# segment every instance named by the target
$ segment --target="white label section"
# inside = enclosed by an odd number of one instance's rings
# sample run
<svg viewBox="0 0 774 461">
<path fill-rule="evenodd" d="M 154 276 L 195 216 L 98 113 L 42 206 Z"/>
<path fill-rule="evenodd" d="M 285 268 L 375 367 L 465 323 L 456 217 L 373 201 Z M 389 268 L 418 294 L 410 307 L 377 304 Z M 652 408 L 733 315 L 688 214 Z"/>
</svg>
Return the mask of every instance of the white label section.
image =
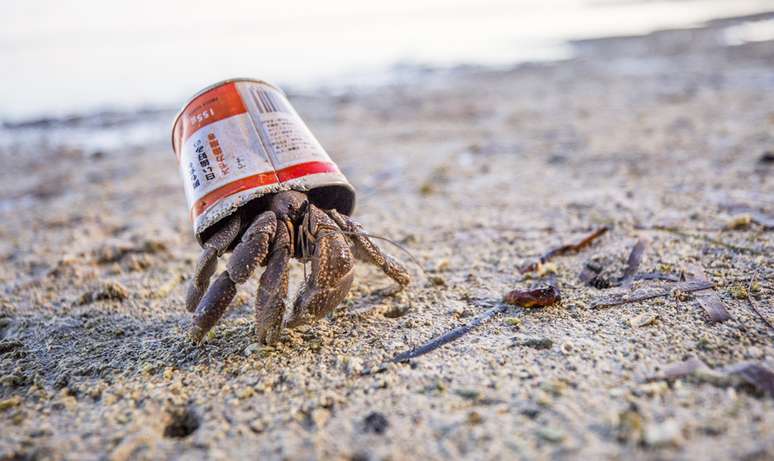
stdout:
<svg viewBox="0 0 774 461">
<path fill-rule="evenodd" d="M 250 117 L 246 112 L 214 122 L 199 129 L 185 142 L 181 150 L 180 163 L 181 172 L 184 178 L 186 198 L 190 209 L 196 201 L 208 193 L 234 181 L 260 173 L 273 173 L 273 166 L 266 154 Z"/>
<path fill-rule="evenodd" d="M 237 88 L 246 106 L 254 121 L 259 135 L 277 171 L 293 165 L 314 161 L 331 162 L 331 159 L 300 117 L 295 111 L 282 93 L 271 86 L 255 82 L 238 82 Z"/>
</svg>

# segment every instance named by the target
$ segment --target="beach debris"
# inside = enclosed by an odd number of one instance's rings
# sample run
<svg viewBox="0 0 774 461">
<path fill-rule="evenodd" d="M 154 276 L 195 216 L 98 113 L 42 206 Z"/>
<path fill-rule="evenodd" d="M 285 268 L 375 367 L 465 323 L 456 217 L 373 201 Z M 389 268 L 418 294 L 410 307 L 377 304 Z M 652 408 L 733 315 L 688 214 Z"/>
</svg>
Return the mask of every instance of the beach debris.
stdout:
<svg viewBox="0 0 774 461">
<path fill-rule="evenodd" d="M 632 293 L 626 293 L 615 296 L 597 298 L 591 301 L 590 308 L 605 308 L 643 301 L 660 297 L 664 297 L 672 295 L 676 293 L 689 293 L 713 288 L 715 286 L 710 282 L 694 281 L 681 282 L 674 287 L 660 288 L 649 290 L 639 291 Z"/>
<path fill-rule="evenodd" d="M 546 337 L 524 336 L 515 336 L 511 338 L 512 342 L 512 347 L 517 346 L 521 346 L 528 347 L 540 350 L 548 349 L 552 348 L 554 343 L 552 339 Z"/>
<path fill-rule="evenodd" d="M 695 296 L 700 305 L 708 315 L 711 322 L 723 322 L 732 318 L 721 299 L 714 290 L 701 293 L 696 293 Z M 688 264 L 686 267 L 686 273 L 690 275 L 693 280 L 704 283 L 709 283 L 703 268 L 694 264 Z"/>
<path fill-rule="evenodd" d="M 746 291 L 746 298 L 751 308 L 758 316 L 770 329 L 774 330 L 774 326 L 763 314 L 758 308 L 751 294 L 753 290 L 755 279 L 757 275 L 756 271 L 751 278 L 748 287 Z"/>
<path fill-rule="evenodd" d="M 758 159 L 758 163 L 765 164 L 774 164 L 774 151 L 764 151 Z"/>
<path fill-rule="evenodd" d="M 429 341 L 420 346 L 399 354 L 394 357 L 391 361 L 397 363 L 404 362 L 428 353 L 461 337 L 480 325 L 486 322 L 498 314 L 504 312 L 507 308 L 507 304 L 499 304 L 476 316 L 467 323 Z"/>
<path fill-rule="evenodd" d="M 560 301 L 561 297 L 559 290 L 555 285 L 548 285 L 527 290 L 513 290 L 509 292 L 504 296 L 503 301 L 508 304 L 515 305 L 526 308 L 540 307 L 544 307 L 552 305 Z"/>
<path fill-rule="evenodd" d="M 547 442 L 552 443 L 559 443 L 563 441 L 565 437 L 565 433 L 560 429 L 549 426 L 545 426 L 537 429 L 536 435 L 541 439 Z"/>
<path fill-rule="evenodd" d="M 579 275 L 579 279 L 586 285 L 599 289 L 605 289 L 611 287 L 612 285 L 609 279 L 601 275 L 603 268 L 602 266 L 594 262 L 587 262 Z"/>
<path fill-rule="evenodd" d="M 637 271 L 641 263 L 643 254 L 646 248 L 647 242 L 643 239 L 639 239 L 632 249 L 628 258 L 627 265 L 622 278 L 620 282 L 622 286 L 626 287 L 630 286 Z"/>
<path fill-rule="evenodd" d="M 673 282 L 678 282 L 682 279 L 677 275 L 659 271 L 654 271 L 652 272 L 644 272 L 636 274 L 633 278 L 633 280 L 655 280 Z"/>
<path fill-rule="evenodd" d="M 729 230 L 739 230 L 748 228 L 751 224 L 753 220 L 750 214 L 745 213 L 733 217 L 726 223 L 725 228 Z"/>
<path fill-rule="evenodd" d="M 541 265 L 546 263 L 554 257 L 577 252 L 589 246 L 598 238 L 604 234 L 609 230 L 609 227 L 605 226 L 595 230 L 591 233 L 576 243 L 564 244 L 558 247 L 551 249 L 546 252 L 536 261 L 534 261 L 523 266 L 519 269 L 521 273 L 525 273 L 537 271 Z"/>
<path fill-rule="evenodd" d="M 363 423 L 363 432 L 369 433 L 373 433 L 379 435 L 384 434 L 389 427 L 389 422 L 385 416 L 381 413 L 375 411 L 370 413 L 364 418 Z"/>
<path fill-rule="evenodd" d="M 653 324 L 658 318 L 658 315 L 650 312 L 646 312 L 629 319 L 628 323 L 633 327 L 641 327 Z"/>
<path fill-rule="evenodd" d="M 350 218 L 355 202 L 355 190 L 293 109 L 285 94 L 276 86 L 254 79 L 233 79 L 211 85 L 190 99 L 176 116 L 172 129 L 172 148 L 180 166 L 194 234 L 202 249 L 185 296 L 185 307 L 193 316 L 189 334 L 194 343 L 200 343 L 223 316 L 237 294 L 237 286 L 247 282 L 259 266 L 266 268 L 260 278 L 255 307 L 256 341 L 268 345 L 278 340 L 282 330 L 313 322 L 333 311 L 349 293 L 354 277 L 355 256 L 378 267 L 402 288 L 410 283 L 411 277 L 402 264 L 381 250 L 372 239 L 388 239 L 366 233 L 360 224 Z M 286 309 L 290 261 L 294 259 L 312 267 L 290 308 Z M 218 258 L 231 252 L 224 271 L 217 275 Z M 278 151 L 260 146 L 282 146 L 282 152 L 293 152 L 292 160 Z M 237 115 L 246 116 L 255 123 L 245 126 Z M 240 145 L 239 155 L 232 155 L 229 146 Z M 244 143 L 244 139 L 262 139 L 260 143 Z"/>
<path fill-rule="evenodd" d="M 737 386 L 741 384 L 748 384 L 760 392 L 774 397 L 774 372 L 758 363 L 747 361 L 734 364 L 718 369 L 713 369 L 696 357 L 691 357 L 686 360 L 668 365 L 660 374 L 649 377 L 647 381 L 665 380 L 670 381 L 686 378 L 692 378 L 698 381 L 719 386 Z"/>
<path fill-rule="evenodd" d="M 682 441 L 682 428 L 676 419 L 669 419 L 659 423 L 650 423 L 645 426 L 643 433 L 643 441 L 646 446 L 654 447 L 673 446 L 678 446 Z"/>
</svg>

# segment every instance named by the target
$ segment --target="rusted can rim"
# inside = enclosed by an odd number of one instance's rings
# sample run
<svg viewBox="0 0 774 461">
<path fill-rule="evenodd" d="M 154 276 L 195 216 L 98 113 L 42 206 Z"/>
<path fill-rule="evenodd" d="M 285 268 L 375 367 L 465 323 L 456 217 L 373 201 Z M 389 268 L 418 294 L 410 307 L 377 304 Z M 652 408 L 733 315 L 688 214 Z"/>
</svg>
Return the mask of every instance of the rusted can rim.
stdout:
<svg viewBox="0 0 774 461">
<path fill-rule="evenodd" d="M 263 84 L 269 86 L 278 91 L 287 98 L 287 96 L 283 90 L 277 86 L 264 80 L 252 78 L 229 78 L 209 85 L 197 92 L 187 100 L 173 118 L 171 134 L 171 138 L 170 138 L 173 150 L 175 152 L 174 134 L 175 136 L 175 127 L 181 116 L 193 101 L 200 96 L 211 90 L 226 84 L 238 82 L 251 82 Z"/>
</svg>

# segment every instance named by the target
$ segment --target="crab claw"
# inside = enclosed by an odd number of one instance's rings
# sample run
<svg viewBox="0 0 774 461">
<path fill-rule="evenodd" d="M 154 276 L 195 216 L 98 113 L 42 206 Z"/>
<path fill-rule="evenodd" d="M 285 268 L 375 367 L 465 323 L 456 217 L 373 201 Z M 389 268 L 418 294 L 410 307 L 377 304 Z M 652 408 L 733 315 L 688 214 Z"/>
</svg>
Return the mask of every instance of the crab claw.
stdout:
<svg viewBox="0 0 774 461">
<path fill-rule="evenodd" d="M 312 269 L 294 302 L 292 311 L 286 322 L 288 327 L 294 327 L 324 316 L 344 300 L 350 289 L 354 275 L 354 261 L 348 241 L 336 225 L 321 209 L 309 204 L 308 218 L 301 230 L 303 239 L 307 238 L 312 248 Z"/>
</svg>

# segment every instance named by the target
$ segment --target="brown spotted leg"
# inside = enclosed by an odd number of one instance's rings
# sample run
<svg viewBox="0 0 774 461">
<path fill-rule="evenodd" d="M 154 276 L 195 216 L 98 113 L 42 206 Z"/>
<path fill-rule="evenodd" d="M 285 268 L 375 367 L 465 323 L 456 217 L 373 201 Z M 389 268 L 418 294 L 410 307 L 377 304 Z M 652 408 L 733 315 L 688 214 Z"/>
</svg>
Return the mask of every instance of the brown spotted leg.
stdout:
<svg viewBox="0 0 774 461">
<path fill-rule="evenodd" d="M 268 261 L 266 269 L 260 278 L 255 307 L 257 339 L 259 343 L 271 344 L 278 339 L 282 326 L 282 322 L 285 309 L 285 301 L 288 291 L 288 264 L 292 250 L 292 232 L 289 227 L 290 223 L 278 222 L 276 235 Z"/>
<path fill-rule="evenodd" d="M 210 284 L 210 280 L 217 267 L 217 258 L 222 255 L 235 239 L 239 232 L 241 225 L 241 220 L 238 213 L 227 218 L 217 231 L 204 242 L 204 249 L 197 262 L 193 276 L 187 290 L 185 302 L 186 308 L 189 312 L 195 311 L 202 297 Z"/>
<path fill-rule="evenodd" d="M 410 277 L 404 266 L 394 258 L 388 254 L 384 252 L 366 236 L 364 231 L 361 225 L 349 217 L 339 213 L 335 210 L 327 210 L 327 212 L 334 221 L 340 228 L 348 233 L 347 235 L 353 244 L 353 254 L 359 260 L 371 263 L 382 269 L 384 273 L 397 282 L 402 288 L 410 283 Z"/>
<path fill-rule="evenodd" d="M 300 238 L 306 238 L 310 246 L 312 267 L 311 271 L 294 302 L 292 313 L 287 323 L 290 328 L 321 317 L 328 313 L 343 301 L 350 289 L 354 273 L 354 261 L 347 241 L 331 218 L 318 208 L 310 204 L 307 213 L 307 217 L 301 231 L 304 235 Z"/>
<path fill-rule="evenodd" d="M 235 247 L 226 268 L 209 288 L 199 303 L 194 314 L 191 335 L 195 342 L 199 342 L 204 336 L 217 322 L 233 299 L 236 293 L 236 284 L 244 283 L 249 277 L 258 265 L 263 265 L 269 252 L 269 248 L 276 230 L 277 222 L 275 214 L 268 210 L 257 217 L 244 233 L 240 241 Z"/>
</svg>

